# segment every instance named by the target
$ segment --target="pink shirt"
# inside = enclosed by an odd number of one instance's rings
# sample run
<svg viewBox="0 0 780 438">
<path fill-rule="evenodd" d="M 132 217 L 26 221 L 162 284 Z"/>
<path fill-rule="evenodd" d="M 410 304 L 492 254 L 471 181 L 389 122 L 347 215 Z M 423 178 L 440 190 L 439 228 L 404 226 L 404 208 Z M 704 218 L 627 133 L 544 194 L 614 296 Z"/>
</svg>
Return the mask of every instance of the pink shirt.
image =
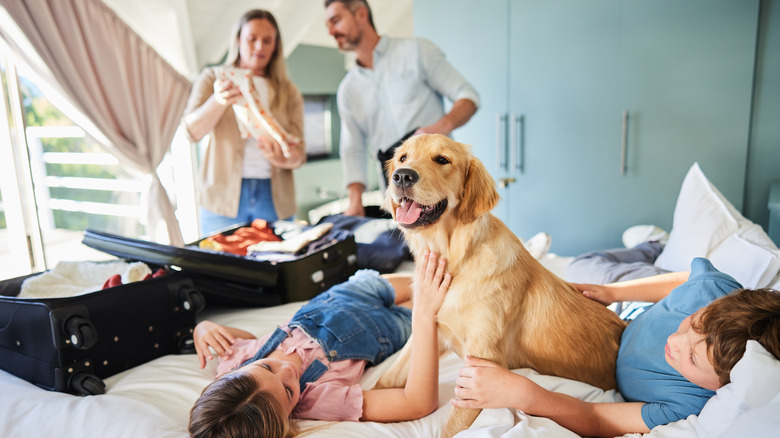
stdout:
<svg viewBox="0 0 780 438">
<path fill-rule="evenodd" d="M 317 358 L 329 368 L 317 381 L 308 383 L 292 413 L 294 418 L 333 421 L 358 421 L 362 415 L 363 393 L 359 380 L 365 368 L 366 360 L 345 360 L 330 362 L 319 344 L 301 330 L 284 326 L 284 330 L 292 335 L 284 339 L 278 348 L 287 354 L 298 353 L 302 360 L 302 373 Z M 270 333 L 259 339 L 248 340 L 238 339 L 232 347 L 233 355 L 224 360 L 220 360 L 216 375 L 220 376 L 236 368 L 245 361 L 251 358 L 270 337 Z"/>
</svg>

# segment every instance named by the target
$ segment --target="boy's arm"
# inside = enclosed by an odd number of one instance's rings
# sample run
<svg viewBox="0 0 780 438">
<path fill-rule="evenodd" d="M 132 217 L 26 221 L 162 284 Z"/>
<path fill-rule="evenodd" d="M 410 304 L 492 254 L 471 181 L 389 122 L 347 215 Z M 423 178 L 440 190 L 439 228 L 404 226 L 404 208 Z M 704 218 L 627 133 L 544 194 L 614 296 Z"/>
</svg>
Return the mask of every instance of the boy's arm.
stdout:
<svg viewBox="0 0 780 438">
<path fill-rule="evenodd" d="M 643 403 L 589 403 L 568 395 L 549 391 L 530 380 L 492 362 L 467 356 L 466 361 L 468 367 L 463 368 L 456 382 L 456 398 L 451 400 L 452 405 L 463 408 L 512 408 L 520 410 L 530 415 L 549 418 L 564 427 L 582 436 L 614 437 L 630 433 L 645 433 L 650 431 L 642 419 L 641 410 Z"/>
<path fill-rule="evenodd" d="M 415 293 L 412 320 L 411 356 L 408 378 L 404 388 L 373 389 L 364 392 L 362 421 L 394 422 L 420 418 L 433 412 L 438 407 L 438 370 L 439 352 L 436 316 L 446 294 L 451 278 L 445 270 L 446 266 L 444 259 L 438 261 L 435 252 L 420 259 L 415 274 Z"/>
<path fill-rule="evenodd" d="M 602 285 L 571 283 L 585 296 L 606 305 L 621 301 L 634 301 L 657 302 L 664 298 L 675 288 L 688 280 L 690 272 L 675 272 L 656 275 L 654 276 Z"/>
</svg>

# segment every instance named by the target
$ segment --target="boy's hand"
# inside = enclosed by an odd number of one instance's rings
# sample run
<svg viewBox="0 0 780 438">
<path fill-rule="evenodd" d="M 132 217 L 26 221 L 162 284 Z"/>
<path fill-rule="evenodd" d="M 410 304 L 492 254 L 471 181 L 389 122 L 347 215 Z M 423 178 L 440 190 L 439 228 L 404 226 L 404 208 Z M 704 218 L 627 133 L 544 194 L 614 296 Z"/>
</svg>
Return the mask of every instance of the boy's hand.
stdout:
<svg viewBox="0 0 780 438">
<path fill-rule="evenodd" d="M 204 368 L 207 360 L 212 360 L 213 356 L 209 348 L 210 347 L 222 358 L 229 357 L 233 353 L 230 347 L 235 343 L 236 339 L 232 336 L 227 328 L 218 324 L 208 321 L 202 321 L 196 325 L 193 334 L 193 338 L 201 369 Z"/>
<path fill-rule="evenodd" d="M 461 369 L 459 376 L 456 380 L 455 394 L 457 398 L 450 399 L 450 403 L 454 406 L 461 408 L 477 408 L 481 409 L 510 407 L 523 410 L 523 404 L 529 402 L 533 389 L 542 389 L 525 377 L 514 373 L 502 366 L 490 361 L 469 356 L 465 356 L 466 366 Z"/>
<path fill-rule="evenodd" d="M 580 291 L 585 297 L 598 302 L 606 306 L 607 306 L 617 301 L 614 297 L 612 289 L 607 285 L 586 284 L 572 283 L 570 284 Z"/>
<path fill-rule="evenodd" d="M 439 259 L 437 254 L 429 251 L 426 251 L 420 261 L 416 264 L 416 268 L 414 276 L 414 282 L 415 286 L 413 300 L 414 298 L 413 312 L 423 315 L 427 315 L 435 317 L 444 301 L 447 292 L 452 278 L 450 274 L 446 272 L 446 259 Z"/>
</svg>

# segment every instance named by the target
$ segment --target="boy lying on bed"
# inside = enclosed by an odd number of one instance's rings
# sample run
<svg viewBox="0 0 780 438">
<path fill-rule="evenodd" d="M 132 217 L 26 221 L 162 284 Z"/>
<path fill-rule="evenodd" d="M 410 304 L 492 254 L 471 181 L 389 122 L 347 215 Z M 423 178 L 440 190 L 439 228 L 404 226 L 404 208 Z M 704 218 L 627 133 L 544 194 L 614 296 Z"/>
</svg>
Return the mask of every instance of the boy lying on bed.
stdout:
<svg viewBox="0 0 780 438">
<path fill-rule="evenodd" d="M 747 340 L 756 340 L 776 358 L 780 358 L 780 292 L 768 289 L 746 290 L 731 277 L 716 270 L 708 260 L 699 257 L 692 262 L 690 272 L 661 274 L 657 276 L 605 285 L 574 284 L 587 297 L 607 305 L 617 301 L 644 301 L 656 303 L 630 323 L 622 335 L 616 371 L 618 389 L 628 403 L 589 403 L 564 394 L 547 391 L 526 378 L 488 361 L 469 357 L 457 380 L 453 405 L 464 408 L 516 408 L 527 414 L 546 417 L 583 436 L 619 436 L 628 433 L 647 433 L 655 426 L 669 423 L 698 414 L 715 390 L 730 382 L 730 370 L 744 356 Z"/>
<path fill-rule="evenodd" d="M 286 325 L 258 340 L 250 333 L 204 321 L 195 326 L 194 339 L 201 367 L 212 358 L 209 347 L 222 359 L 218 369 L 219 377 L 205 389 L 191 410 L 189 430 L 192 437 L 231 436 L 259 436 L 290 437 L 298 432 L 290 417 L 321 420 L 393 422 L 420 418 L 434 411 L 438 405 L 438 343 L 436 331 L 436 317 L 452 278 L 445 271 L 446 262 L 432 253 L 422 258 L 414 274 L 415 292 L 411 307 L 411 277 L 407 275 L 380 276 L 374 271 L 360 271 L 344 283 L 335 286 L 314 298 L 300 309 Z M 359 380 L 367 364 L 379 363 L 406 343 L 413 327 L 415 334 L 412 345 L 412 363 L 406 387 L 362 391 Z"/>
</svg>

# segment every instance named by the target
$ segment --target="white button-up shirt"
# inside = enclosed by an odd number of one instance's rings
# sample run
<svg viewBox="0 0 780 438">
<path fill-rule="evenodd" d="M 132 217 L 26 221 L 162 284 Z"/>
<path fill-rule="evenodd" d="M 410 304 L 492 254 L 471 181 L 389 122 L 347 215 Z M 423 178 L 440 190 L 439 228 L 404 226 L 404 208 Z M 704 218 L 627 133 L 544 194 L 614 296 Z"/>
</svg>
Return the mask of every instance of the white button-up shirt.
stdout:
<svg viewBox="0 0 780 438">
<path fill-rule="evenodd" d="M 357 182 L 367 187 L 367 170 L 369 162 L 377 162 L 377 150 L 386 150 L 411 130 L 432 124 L 445 115 L 443 97 L 447 97 L 452 102 L 465 98 L 479 105 L 479 98 L 475 89 L 450 65 L 439 48 L 429 41 L 421 38 L 399 38 L 381 37 L 373 52 L 373 69 L 365 68 L 358 65 L 351 69 L 339 85 L 337 97 L 339 114 L 341 119 L 340 152 L 345 186 Z"/>
</svg>

